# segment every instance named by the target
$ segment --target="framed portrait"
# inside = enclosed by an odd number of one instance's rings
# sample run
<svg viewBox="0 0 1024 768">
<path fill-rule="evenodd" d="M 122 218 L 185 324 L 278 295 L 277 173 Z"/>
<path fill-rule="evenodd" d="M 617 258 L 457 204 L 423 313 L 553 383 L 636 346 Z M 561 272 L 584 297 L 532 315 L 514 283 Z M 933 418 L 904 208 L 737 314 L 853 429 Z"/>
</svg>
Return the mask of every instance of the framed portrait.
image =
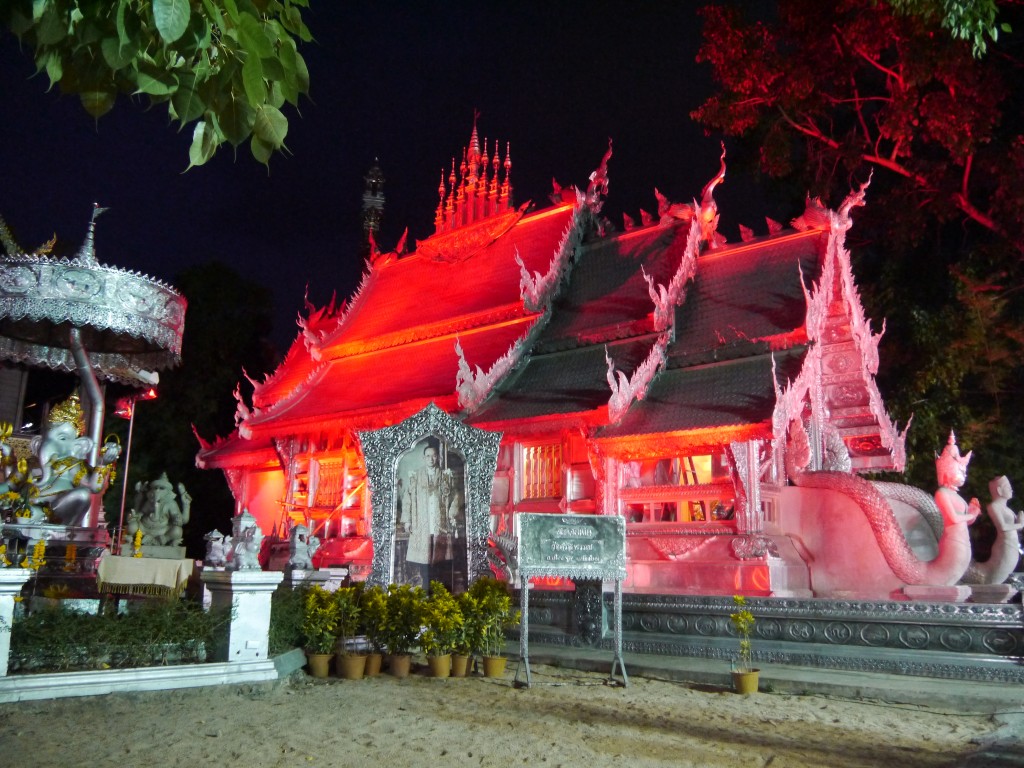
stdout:
<svg viewBox="0 0 1024 768">
<path fill-rule="evenodd" d="M 397 425 L 358 434 L 366 465 L 372 508 L 373 563 L 369 581 L 376 584 L 405 583 L 428 587 L 431 580 L 439 581 L 454 592 L 464 591 L 473 580 L 489 573 L 487 562 L 487 538 L 490 532 L 490 499 L 501 434 L 466 426 L 432 404 L 424 410 Z"/>
</svg>

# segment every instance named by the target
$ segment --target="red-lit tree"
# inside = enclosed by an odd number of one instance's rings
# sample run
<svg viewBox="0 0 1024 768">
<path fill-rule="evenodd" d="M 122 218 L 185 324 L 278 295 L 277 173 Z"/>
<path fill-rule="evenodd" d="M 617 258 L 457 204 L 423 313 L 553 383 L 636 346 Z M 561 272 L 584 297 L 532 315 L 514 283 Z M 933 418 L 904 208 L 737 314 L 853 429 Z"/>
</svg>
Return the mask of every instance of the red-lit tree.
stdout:
<svg viewBox="0 0 1024 768">
<path fill-rule="evenodd" d="M 735 8 L 715 4 L 704 9 L 704 41 L 698 60 L 711 65 L 718 90 L 692 114 L 708 128 L 739 139 L 734 159 L 745 158 L 778 183 L 779 194 L 810 194 L 834 203 L 871 173 L 870 205 L 859 214 L 854 252 L 871 315 L 888 318 L 883 387 L 898 418 L 916 417 L 910 447 L 912 478 L 921 484 L 934 483 L 930 453 L 945 430 L 955 426 L 966 442 L 978 444 L 973 477 L 978 496 L 993 471 L 1000 470 L 1024 482 L 1024 466 L 1017 438 L 1022 429 L 1019 403 L 1024 394 L 1024 188 L 1024 127 L 1022 123 L 1021 32 L 1004 32 L 978 50 L 979 33 L 953 38 L 959 18 L 943 17 L 936 2 L 882 2 L 871 0 L 781 0 L 769 17 L 752 18 Z M 1000 16 L 981 20 L 990 39 L 1000 23 L 1020 31 L 1021 3 L 995 1 Z"/>
</svg>

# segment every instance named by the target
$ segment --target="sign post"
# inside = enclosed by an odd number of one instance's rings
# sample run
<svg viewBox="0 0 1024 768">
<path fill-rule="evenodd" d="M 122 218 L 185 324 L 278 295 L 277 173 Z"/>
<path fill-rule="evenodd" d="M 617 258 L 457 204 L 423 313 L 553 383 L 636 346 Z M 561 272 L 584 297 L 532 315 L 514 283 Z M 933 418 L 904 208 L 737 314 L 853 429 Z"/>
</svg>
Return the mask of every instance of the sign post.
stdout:
<svg viewBox="0 0 1024 768">
<path fill-rule="evenodd" d="M 620 669 L 624 686 L 628 686 L 628 679 L 622 657 L 622 582 L 626 576 L 625 551 L 625 519 L 618 516 L 537 513 L 521 513 L 516 517 L 517 537 L 517 572 L 515 576 L 521 587 L 521 637 L 520 644 L 521 666 L 525 666 L 527 687 L 532 684 L 528 648 L 530 579 L 540 577 L 558 577 L 576 580 L 615 581 L 614 614 L 614 641 L 615 655 L 611 671 L 612 678 Z"/>
</svg>

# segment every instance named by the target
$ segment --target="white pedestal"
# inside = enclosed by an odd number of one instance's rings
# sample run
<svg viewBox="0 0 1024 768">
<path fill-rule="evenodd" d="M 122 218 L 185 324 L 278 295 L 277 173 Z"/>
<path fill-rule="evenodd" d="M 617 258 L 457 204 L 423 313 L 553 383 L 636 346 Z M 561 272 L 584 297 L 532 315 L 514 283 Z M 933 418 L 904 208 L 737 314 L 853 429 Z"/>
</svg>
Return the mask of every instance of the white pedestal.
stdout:
<svg viewBox="0 0 1024 768">
<path fill-rule="evenodd" d="M 326 586 L 331 577 L 330 573 L 326 571 L 312 570 L 293 569 L 284 573 L 283 580 L 283 587 L 289 589 L 294 590 L 304 586 L 311 586 L 315 585 Z"/>
<path fill-rule="evenodd" d="M 902 589 L 907 598 L 912 601 L 941 602 L 965 602 L 971 595 L 971 587 L 962 585 L 942 586 L 907 585 Z"/>
<path fill-rule="evenodd" d="M 969 602 L 980 603 L 1007 603 L 1017 594 L 1018 589 L 1011 584 L 1002 584 L 972 585 L 971 589 L 972 593 Z"/>
<path fill-rule="evenodd" d="M 279 572 L 252 570 L 226 571 L 211 571 L 204 569 L 200 577 L 211 593 L 211 609 L 230 607 L 233 613 L 226 647 L 216 649 L 216 660 L 232 662 L 262 661 L 268 659 L 268 635 L 271 611 L 271 596 L 282 580 L 283 574 Z"/>
<path fill-rule="evenodd" d="M 0 567 L 0 677 L 6 676 L 8 670 L 11 634 L 13 624 L 14 598 L 19 595 L 23 586 L 29 579 L 33 573 L 31 569 Z"/>
</svg>

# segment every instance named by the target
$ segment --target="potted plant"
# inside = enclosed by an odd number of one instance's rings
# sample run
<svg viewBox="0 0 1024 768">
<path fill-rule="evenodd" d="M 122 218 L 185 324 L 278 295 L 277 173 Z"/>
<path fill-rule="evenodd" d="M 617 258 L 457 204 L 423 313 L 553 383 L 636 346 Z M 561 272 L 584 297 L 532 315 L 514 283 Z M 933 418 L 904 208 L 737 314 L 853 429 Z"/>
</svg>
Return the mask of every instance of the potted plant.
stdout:
<svg viewBox="0 0 1024 768">
<path fill-rule="evenodd" d="M 337 614 L 337 628 L 338 638 L 336 647 L 337 651 L 336 665 L 338 674 L 345 679 L 358 680 L 364 676 L 366 663 L 366 654 L 359 652 L 351 647 L 351 640 L 359 629 L 361 613 L 360 600 L 361 585 L 340 587 L 334 593 L 334 601 Z"/>
<path fill-rule="evenodd" d="M 478 640 L 481 645 L 477 648 L 483 656 L 484 676 L 499 677 L 503 674 L 507 659 L 501 655 L 505 640 L 505 631 L 518 623 L 520 619 L 520 612 L 512 608 L 512 599 L 506 583 L 491 577 L 484 577 L 474 582 L 469 591 L 478 602 L 481 626 Z"/>
<path fill-rule="evenodd" d="M 387 605 L 386 591 L 380 585 L 365 586 L 360 597 L 362 624 L 370 649 L 367 659 L 365 674 L 369 676 L 375 676 L 380 673 L 382 658 L 386 649 Z"/>
<path fill-rule="evenodd" d="M 338 613 L 333 594 L 318 584 L 307 588 L 303 597 L 303 615 L 301 631 L 310 671 L 314 677 L 327 677 L 329 664 L 337 638 Z"/>
<path fill-rule="evenodd" d="M 389 659 L 389 670 L 395 677 L 404 677 L 408 675 L 411 665 L 411 654 L 417 644 L 422 624 L 426 594 L 422 587 L 405 584 L 399 585 L 393 584 L 388 587 L 386 595 L 386 617 L 384 631 L 384 642 Z"/>
<path fill-rule="evenodd" d="M 471 657 L 477 650 L 483 648 L 485 642 L 484 633 L 484 624 L 480 601 L 470 592 L 463 592 L 456 596 L 457 601 L 462 620 L 462 626 L 455 643 L 452 654 L 452 677 L 462 677 L 466 676 Z"/>
<path fill-rule="evenodd" d="M 459 640 L 463 624 L 463 619 L 458 602 L 442 583 L 433 580 L 430 585 L 430 595 L 425 602 L 423 615 L 424 627 L 420 637 L 420 644 L 427 655 L 432 677 L 447 677 L 451 675 L 452 654 Z"/>
<path fill-rule="evenodd" d="M 752 654 L 751 635 L 755 622 L 755 618 L 747 607 L 746 599 L 739 595 L 733 595 L 733 603 L 737 610 L 730 614 L 730 619 L 739 640 L 739 653 L 733 665 L 732 674 L 734 689 L 739 693 L 746 694 L 758 692 L 758 684 L 759 670 L 752 667 Z"/>
</svg>

